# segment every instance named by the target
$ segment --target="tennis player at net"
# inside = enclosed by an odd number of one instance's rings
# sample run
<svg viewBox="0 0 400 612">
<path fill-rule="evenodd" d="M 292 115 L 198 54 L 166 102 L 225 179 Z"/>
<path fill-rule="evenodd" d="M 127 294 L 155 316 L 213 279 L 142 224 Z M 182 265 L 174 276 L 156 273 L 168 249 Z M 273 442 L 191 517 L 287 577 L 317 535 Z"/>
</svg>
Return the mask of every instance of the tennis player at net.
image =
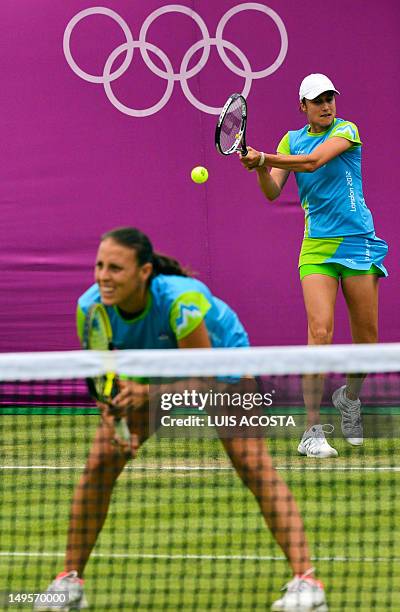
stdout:
<svg viewBox="0 0 400 612">
<path fill-rule="evenodd" d="M 298 264 L 308 322 L 308 343 L 312 345 L 330 344 L 333 336 L 335 304 L 340 281 L 347 306 L 353 343 L 374 343 L 378 341 L 378 278 L 388 274 L 383 264 L 388 248 L 386 242 L 376 236 L 372 215 L 364 200 L 361 170 L 361 142 L 357 126 L 350 121 L 337 118 L 335 95 L 339 93 L 329 78 L 322 74 L 311 74 L 303 79 L 299 89 L 300 109 L 306 116 L 308 124 L 297 130 L 287 132 L 278 145 L 276 154 L 266 154 L 249 147 L 249 154 L 240 160 L 248 170 L 256 170 L 260 188 L 268 200 L 275 200 L 280 194 L 292 170 L 295 174 L 301 203 L 305 213 L 305 231 Z M 326 440 L 319 416 L 325 377 L 313 375 L 303 377 L 303 393 L 308 419 L 308 426 L 298 447 L 299 454 L 320 458 L 337 456 L 337 451 Z M 342 417 L 342 434 L 351 445 L 361 445 L 363 441 L 360 394 L 364 376 L 355 374 L 347 377 L 346 384 L 335 391 L 332 397 L 333 404 L 340 410 Z"/>
<path fill-rule="evenodd" d="M 235 313 L 223 302 L 214 296 L 203 283 L 187 275 L 178 262 L 154 252 L 149 238 L 135 228 L 119 228 L 103 235 L 98 250 L 95 268 L 95 284 L 82 295 L 78 303 L 78 333 L 82 335 L 85 314 L 93 303 L 102 302 L 109 314 L 115 346 L 120 349 L 157 348 L 175 348 L 246 347 L 249 343 L 247 334 Z M 273 604 L 273 610 L 298 611 L 312 610 L 327 611 L 323 585 L 314 578 L 302 520 L 291 492 L 275 470 L 262 438 L 220 438 L 238 475 L 256 498 L 263 516 L 274 537 L 286 556 L 294 574 L 283 597 Z M 114 419 L 108 406 L 100 404 L 102 419 L 95 436 L 84 471 L 73 497 L 64 571 L 59 574 L 48 590 L 69 592 L 69 602 L 64 609 L 80 609 L 87 605 L 83 590 L 83 571 L 106 518 L 113 486 L 128 460 L 121 440 L 115 440 Z M 125 380 L 120 382 L 120 390 L 113 403 L 125 414 L 132 435 L 130 453 L 133 458 L 149 434 L 149 387 L 145 384 Z M 42 605 L 39 610 L 53 609 Z"/>
</svg>

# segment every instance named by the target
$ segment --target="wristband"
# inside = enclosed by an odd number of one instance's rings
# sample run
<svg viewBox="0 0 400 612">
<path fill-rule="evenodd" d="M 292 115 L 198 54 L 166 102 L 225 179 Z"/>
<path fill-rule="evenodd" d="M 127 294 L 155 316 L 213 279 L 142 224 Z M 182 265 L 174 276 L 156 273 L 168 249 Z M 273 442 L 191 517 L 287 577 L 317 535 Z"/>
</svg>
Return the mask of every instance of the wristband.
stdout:
<svg viewBox="0 0 400 612">
<path fill-rule="evenodd" d="M 258 163 L 259 168 L 260 167 L 264 165 L 265 161 L 265 156 L 264 152 L 261 152 L 260 159 Z"/>
</svg>

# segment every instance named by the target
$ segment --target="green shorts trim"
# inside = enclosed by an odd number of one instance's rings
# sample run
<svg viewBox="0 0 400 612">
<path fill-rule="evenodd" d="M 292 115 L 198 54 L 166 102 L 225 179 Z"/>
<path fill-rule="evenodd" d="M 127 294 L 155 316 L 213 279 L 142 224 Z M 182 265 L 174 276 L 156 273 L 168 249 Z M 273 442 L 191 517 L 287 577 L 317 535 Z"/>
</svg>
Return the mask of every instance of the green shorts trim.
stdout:
<svg viewBox="0 0 400 612">
<path fill-rule="evenodd" d="M 336 278 L 336 279 L 362 275 L 370 275 L 374 274 L 380 276 L 384 276 L 383 272 L 374 264 L 372 264 L 369 270 L 359 270 L 347 267 L 338 263 L 322 263 L 318 264 L 304 264 L 299 267 L 300 281 L 306 276 L 314 274 L 320 274 L 330 276 Z"/>
</svg>

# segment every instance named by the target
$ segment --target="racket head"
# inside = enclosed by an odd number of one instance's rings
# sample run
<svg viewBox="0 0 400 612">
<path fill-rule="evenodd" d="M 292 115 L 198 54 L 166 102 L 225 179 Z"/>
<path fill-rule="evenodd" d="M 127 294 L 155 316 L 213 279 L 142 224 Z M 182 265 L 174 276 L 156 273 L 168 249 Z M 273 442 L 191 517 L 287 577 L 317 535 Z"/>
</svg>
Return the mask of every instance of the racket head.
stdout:
<svg viewBox="0 0 400 612">
<path fill-rule="evenodd" d="M 247 155 L 246 138 L 247 114 L 247 103 L 244 97 L 240 94 L 234 93 L 227 100 L 220 114 L 215 131 L 215 144 L 218 151 L 223 155 L 230 155 L 240 150 L 243 156 Z"/>
<path fill-rule="evenodd" d="M 91 306 L 86 316 L 85 321 L 82 342 L 83 348 L 89 350 L 97 350 L 99 351 L 112 349 L 112 330 L 106 309 L 102 304 L 98 303 Z M 115 373 L 109 372 L 104 375 L 87 379 L 87 384 L 89 392 L 94 398 L 104 402 L 107 402 L 118 393 L 118 388 Z"/>
<path fill-rule="evenodd" d="M 91 306 L 86 314 L 82 342 L 83 348 L 87 350 L 110 350 L 112 347 L 112 330 L 106 309 L 101 303 L 96 303 Z"/>
</svg>

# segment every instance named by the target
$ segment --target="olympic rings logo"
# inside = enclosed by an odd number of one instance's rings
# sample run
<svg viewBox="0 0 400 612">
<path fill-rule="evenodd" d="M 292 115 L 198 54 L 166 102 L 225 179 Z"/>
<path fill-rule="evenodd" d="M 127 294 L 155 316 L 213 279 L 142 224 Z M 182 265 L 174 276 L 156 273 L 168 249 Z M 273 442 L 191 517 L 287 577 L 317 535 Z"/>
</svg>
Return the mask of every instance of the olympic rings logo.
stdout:
<svg viewBox="0 0 400 612">
<path fill-rule="evenodd" d="M 141 28 L 138 40 L 134 40 L 130 28 L 121 16 L 113 10 L 103 7 L 93 7 L 81 11 L 72 18 L 66 27 L 63 40 L 64 54 L 71 69 L 81 78 L 91 83 L 102 84 L 109 100 L 113 106 L 126 115 L 137 117 L 149 116 L 161 110 L 168 102 L 172 94 L 175 81 L 179 81 L 184 95 L 193 106 L 201 111 L 211 114 L 219 114 L 222 109 L 204 104 L 195 97 L 189 88 L 188 80 L 198 74 L 206 64 L 210 54 L 211 46 L 215 45 L 222 62 L 235 74 L 246 79 L 242 93 L 246 98 L 250 91 L 253 80 L 264 78 L 274 73 L 284 61 L 288 47 L 288 35 L 283 21 L 275 11 L 263 4 L 251 2 L 237 5 L 226 12 L 217 25 L 215 37 L 210 37 L 208 29 L 202 17 L 191 8 L 181 5 L 167 5 L 153 11 L 145 20 Z M 231 17 L 245 10 L 254 10 L 265 14 L 273 20 L 280 34 L 281 43 L 279 52 L 274 62 L 263 70 L 253 71 L 246 56 L 237 46 L 223 38 L 224 28 Z M 74 28 L 84 18 L 95 14 L 108 16 L 119 24 L 124 34 L 126 41 L 111 52 L 105 63 L 102 75 L 93 75 L 81 69 L 73 58 L 70 47 L 70 40 Z M 160 48 L 146 40 L 149 27 L 158 17 L 171 12 L 181 13 L 192 18 L 200 29 L 202 38 L 188 49 L 182 60 L 179 73 L 175 73 L 168 57 Z M 166 81 L 166 89 L 161 99 L 154 105 L 145 109 L 136 109 L 126 106 L 118 100 L 112 89 L 112 83 L 127 71 L 132 61 L 134 50 L 138 48 L 144 62 L 153 73 Z M 191 58 L 201 48 L 202 52 L 199 62 L 188 71 L 188 66 Z M 240 61 L 243 68 L 237 67 L 227 56 L 225 49 L 229 49 Z M 161 60 L 165 70 L 160 69 L 150 58 L 149 52 L 153 53 Z M 112 71 L 115 60 L 125 52 L 125 57 L 118 69 Z"/>
</svg>

